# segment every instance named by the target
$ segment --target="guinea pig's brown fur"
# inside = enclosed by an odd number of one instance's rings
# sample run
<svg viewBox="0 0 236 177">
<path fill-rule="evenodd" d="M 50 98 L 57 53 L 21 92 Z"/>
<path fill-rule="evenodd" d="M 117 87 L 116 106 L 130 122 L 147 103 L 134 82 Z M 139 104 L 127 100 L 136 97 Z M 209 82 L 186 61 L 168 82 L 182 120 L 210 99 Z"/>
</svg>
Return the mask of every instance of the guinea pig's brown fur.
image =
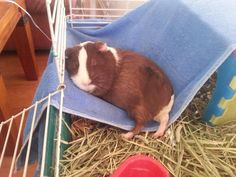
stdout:
<svg viewBox="0 0 236 177">
<path fill-rule="evenodd" d="M 136 134 L 138 134 L 143 127 L 146 121 L 153 120 L 160 122 L 160 127 L 153 136 L 157 138 L 163 135 L 168 123 L 169 117 L 169 113 L 172 107 L 174 99 L 173 89 L 170 81 L 161 68 L 152 61 L 141 55 L 134 52 L 109 47 L 103 42 L 86 42 L 72 48 L 66 49 L 66 68 L 73 81 L 78 87 L 115 105 L 127 111 L 130 116 L 135 119 L 135 127 L 129 132 L 122 135 L 125 138 L 131 138 Z M 87 72 L 87 76 L 83 74 Z M 84 69 L 79 68 L 84 66 Z M 79 76 L 84 75 L 84 78 Z"/>
</svg>

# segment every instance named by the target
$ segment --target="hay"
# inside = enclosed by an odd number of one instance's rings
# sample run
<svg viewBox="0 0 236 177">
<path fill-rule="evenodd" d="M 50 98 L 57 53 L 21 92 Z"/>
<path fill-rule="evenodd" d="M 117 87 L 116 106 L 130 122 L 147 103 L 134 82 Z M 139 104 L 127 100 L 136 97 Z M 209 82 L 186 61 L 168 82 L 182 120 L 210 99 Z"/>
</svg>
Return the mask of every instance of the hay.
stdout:
<svg viewBox="0 0 236 177">
<path fill-rule="evenodd" d="M 119 165 L 123 161 L 132 155 L 139 154 L 145 154 L 159 160 L 169 171 L 172 176 L 181 177 L 197 177 L 214 176 L 218 177 L 227 176 L 236 176 L 236 122 L 226 126 L 218 127 L 210 127 L 201 122 L 201 114 L 211 95 L 211 91 L 214 86 L 215 80 L 215 76 L 209 80 L 199 92 L 180 118 L 168 129 L 164 137 L 160 139 L 153 139 L 150 133 L 142 133 L 131 140 L 122 139 L 120 135 L 123 131 L 113 127 L 92 122 L 88 124 L 84 124 L 84 122 L 77 122 L 77 125 L 87 125 L 82 129 L 76 129 L 72 125 L 72 131 L 74 135 L 74 141 L 70 142 L 71 146 L 64 152 L 64 160 L 60 161 L 61 169 L 61 176 L 71 177 L 88 176 L 94 177 L 101 176 L 109 176 Z M 79 121 L 87 121 L 83 119 Z"/>
</svg>

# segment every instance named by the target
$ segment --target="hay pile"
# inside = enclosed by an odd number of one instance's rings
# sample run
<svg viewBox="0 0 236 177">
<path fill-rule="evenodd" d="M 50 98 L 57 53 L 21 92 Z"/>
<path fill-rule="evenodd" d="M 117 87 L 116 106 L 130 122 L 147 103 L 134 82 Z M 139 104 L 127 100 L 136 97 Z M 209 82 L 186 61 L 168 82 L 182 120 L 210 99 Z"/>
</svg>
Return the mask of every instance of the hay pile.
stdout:
<svg viewBox="0 0 236 177">
<path fill-rule="evenodd" d="M 211 91 L 214 87 L 215 77 L 212 77 L 199 92 L 180 118 L 168 129 L 165 136 L 157 140 L 152 138 L 152 133 L 142 133 L 130 141 L 122 139 L 119 135 L 124 131 L 108 126 L 86 121 L 82 119 L 77 123 L 86 129 L 79 129 L 72 126 L 72 132 L 75 139 L 71 144 L 64 154 L 64 160 L 61 161 L 61 176 L 71 177 L 74 176 L 78 177 L 80 176 L 85 177 L 89 176 L 93 177 L 108 176 L 119 166 L 119 164 L 130 156 L 136 154 L 145 154 L 159 160 L 170 172 L 171 176 L 186 177 L 198 177 L 222 177 L 227 176 L 231 177 L 236 176 L 236 122 L 226 126 L 218 127 L 213 128 L 201 123 L 201 114 L 211 96 Z"/>
</svg>

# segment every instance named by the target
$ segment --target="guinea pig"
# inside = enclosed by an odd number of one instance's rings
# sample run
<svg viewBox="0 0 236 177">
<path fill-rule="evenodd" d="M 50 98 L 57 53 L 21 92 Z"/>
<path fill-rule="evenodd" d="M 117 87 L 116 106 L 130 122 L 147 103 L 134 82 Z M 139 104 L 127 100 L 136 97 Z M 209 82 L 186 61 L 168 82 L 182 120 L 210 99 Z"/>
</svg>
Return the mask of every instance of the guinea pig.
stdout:
<svg viewBox="0 0 236 177">
<path fill-rule="evenodd" d="M 65 52 L 66 59 L 64 63 L 70 77 L 76 86 L 83 90 L 103 99 L 119 107 L 127 112 L 135 121 L 135 125 L 132 130 L 126 133 L 122 134 L 123 138 L 129 139 L 140 132 L 146 121 L 154 120 L 160 123 L 158 130 L 153 135 L 154 139 L 163 136 L 168 124 L 169 116 L 169 112 L 170 112 L 174 102 L 174 93 L 172 85 L 169 79 L 159 66 L 149 59 L 135 52 L 110 47 L 105 43 L 100 41 L 96 42 L 87 41 L 71 48 L 67 48 Z"/>
</svg>

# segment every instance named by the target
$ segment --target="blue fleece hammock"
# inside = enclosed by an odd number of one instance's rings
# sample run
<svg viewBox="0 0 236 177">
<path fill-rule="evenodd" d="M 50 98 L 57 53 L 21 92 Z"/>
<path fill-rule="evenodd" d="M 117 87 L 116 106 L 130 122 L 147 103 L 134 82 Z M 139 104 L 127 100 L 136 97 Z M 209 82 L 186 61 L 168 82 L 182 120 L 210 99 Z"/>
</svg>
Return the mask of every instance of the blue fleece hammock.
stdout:
<svg viewBox="0 0 236 177">
<path fill-rule="evenodd" d="M 81 29 L 71 28 L 69 23 L 67 29 L 67 47 L 71 47 L 81 42 L 89 40 L 94 41 L 100 40 L 105 42 L 112 47 L 117 47 L 135 51 L 144 55 L 154 60 L 166 72 L 173 84 L 175 95 L 175 101 L 173 109 L 171 112 L 169 124 L 173 123 L 181 114 L 197 92 L 206 81 L 227 58 L 233 51 L 236 47 L 236 0 L 197 0 L 153 0 L 146 3 L 137 9 L 109 25 L 103 28 L 94 30 L 90 29 Z M 65 72 L 65 83 L 66 85 L 63 110 L 68 113 L 77 115 L 108 124 L 127 130 L 131 129 L 135 122 L 122 110 L 100 99 L 82 91 L 76 87 Z M 47 95 L 56 89 L 58 85 L 57 73 L 55 63 L 51 56 L 50 56 L 48 65 L 43 75 L 35 96 L 34 101 L 38 100 Z M 43 124 L 39 124 L 42 113 L 46 107 L 46 103 L 40 105 L 37 113 L 36 126 L 41 125 L 36 130 L 33 138 L 30 162 L 34 161 L 39 156 L 40 159 L 43 133 Z M 28 118 L 25 130 L 25 144 L 27 143 L 32 117 L 32 112 Z M 152 131 L 158 129 L 158 124 L 154 122 L 148 122 L 143 130 Z M 60 101 L 59 95 L 52 98 L 52 105 L 58 108 Z M 26 153 L 24 148 L 18 162 L 19 167 L 24 163 L 22 156 Z"/>
</svg>

